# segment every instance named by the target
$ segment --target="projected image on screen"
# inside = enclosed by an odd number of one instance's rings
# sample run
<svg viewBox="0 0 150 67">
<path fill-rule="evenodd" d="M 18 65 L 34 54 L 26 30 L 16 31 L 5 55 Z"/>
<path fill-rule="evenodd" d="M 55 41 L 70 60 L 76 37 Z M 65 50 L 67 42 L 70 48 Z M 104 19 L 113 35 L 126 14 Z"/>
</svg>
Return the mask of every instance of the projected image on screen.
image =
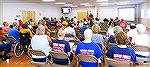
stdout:
<svg viewBox="0 0 150 67">
<path fill-rule="evenodd" d="M 71 12 L 71 8 L 62 8 L 62 13 L 67 14 Z"/>
<path fill-rule="evenodd" d="M 119 14 L 118 15 L 120 16 L 118 17 L 127 21 L 135 21 L 135 8 L 119 8 L 118 11 Z"/>
</svg>

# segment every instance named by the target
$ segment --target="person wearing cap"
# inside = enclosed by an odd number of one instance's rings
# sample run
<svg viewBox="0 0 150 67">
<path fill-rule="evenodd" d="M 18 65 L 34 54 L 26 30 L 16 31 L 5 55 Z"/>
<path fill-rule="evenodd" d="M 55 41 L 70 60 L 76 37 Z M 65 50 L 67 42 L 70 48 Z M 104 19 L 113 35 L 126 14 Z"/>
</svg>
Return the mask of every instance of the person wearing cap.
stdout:
<svg viewBox="0 0 150 67">
<path fill-rule="evenodd" d="M 64 21 L 62 22 L 63 28 L 66 28 L 68 26 L 68 22 L 66 21 Z"/>
<path fill-rule="evenodd" d="M 84 34 L 85 40 L 78 43 L 75 54 L 78 55 L 78 54 L 91 55 L 95 56 L 99 61 L 100 63 L 100 58 L 102 55 L 101 48 L 99 47 L 97 43 L 92 42 L 92 40 L 91 39 L 93 34 L 91 29 L 86 29 L 84 32 Z M 98 67 L 98 63 L 92 62 L 88 62 L 80 61 L 80 65 L 83 67 Z"/>
</svg>

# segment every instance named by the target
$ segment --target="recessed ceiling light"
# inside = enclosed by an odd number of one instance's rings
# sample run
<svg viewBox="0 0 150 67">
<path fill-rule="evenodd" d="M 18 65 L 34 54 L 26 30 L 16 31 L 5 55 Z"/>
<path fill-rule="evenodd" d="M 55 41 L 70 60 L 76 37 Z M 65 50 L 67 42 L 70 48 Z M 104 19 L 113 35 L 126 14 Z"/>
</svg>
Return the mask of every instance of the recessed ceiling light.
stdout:
<svg viewBox="0 0 150 67">
<path fill-rule="evenodd" d="M 79 5 L 89 5 L 89 3 L 82 3 Z"/>
<path fill-rule="evenodd" d="M 50 2 L 55 1 L 57 0 L 41 0 L 44 2 Z"/>
<path fill-rule="evenodd" d="M 63 4 L 67 4 L 63 2 L 59 2 L 61 3 L 54 3 L 57 4 L 61 4 L 59 5 Z"/>
</svg>

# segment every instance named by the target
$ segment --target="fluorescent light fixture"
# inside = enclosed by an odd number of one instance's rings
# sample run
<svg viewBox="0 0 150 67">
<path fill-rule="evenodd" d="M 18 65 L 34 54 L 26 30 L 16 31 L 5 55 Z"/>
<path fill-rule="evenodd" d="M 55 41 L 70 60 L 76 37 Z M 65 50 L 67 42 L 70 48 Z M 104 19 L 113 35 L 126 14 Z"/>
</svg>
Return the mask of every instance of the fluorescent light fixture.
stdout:
<svg viewBox="0 0 150 67">
<path fill-rule="evenodd" d="M 92 5 L 84 5 L 87 6 L 94 6 Z"/>
<path fill-rule="evenodd" d="M 63 6 L 72 6 L 72 4 L 66 4 Z"/>
<path fill-rule="evenodd" d="M 110 0 L 108 0 L 96 0 L 96 2 L 106 2 Z"/>
<path fill-rule="evenodd" d="M 59 5 L 63 4 L 67 4 L 63 2 L 59 2 L 61 3 L 54 3 L 57 4 L 61 4 Z"/>
<path fill-rule="evenodd" d="M 109 5 L 109 3 L 99 3 L 97 4 L 104 5 Z"/>
<path fill-rule="evenodd" d="M 73 5 L 70 7 L 79 7 L 77 5 Z"/>
<path fill-rule="evenodd" d="M 89 5 L 89 3 L 82 3 L 79 5 Z"/>
<path fill-rule="evenodd" d="M 44 2 L 50 2 L 55 1 L 57 0 L 41 0 Z"/>
</svg>

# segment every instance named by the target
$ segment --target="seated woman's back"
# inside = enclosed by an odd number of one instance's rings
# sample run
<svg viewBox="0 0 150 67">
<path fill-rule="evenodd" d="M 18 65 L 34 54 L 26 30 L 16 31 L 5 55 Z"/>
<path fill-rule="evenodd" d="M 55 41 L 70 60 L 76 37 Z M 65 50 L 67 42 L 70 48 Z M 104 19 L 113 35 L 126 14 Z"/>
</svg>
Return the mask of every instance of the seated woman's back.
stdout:
<svg viewBox="0 0 150 67">
<path fill-rule="evenodd" d="M 113 46 L 110 48 L 109 49 L 106 55 L 107 55 L 108 58 L 111 58 L 115 60 L 127 62 L 136 62 L 136 58 L 135 51 L 132 49 L 125 46 Z"/>
<path fill-rule="evenodd" d="M 118 46 L 114 46 L 110 48 L 109 49 L 106 55 L 107 55 L 108 58 L 111 58 L 118 61 L 131 62 L 136 62 L 136 58 L 135 51 L 133 49 L 129 48 L 126 46 L 129 42 L 129 37 L 123 32 L 118 32 L 120 33 L 115 33 L 115 37 L 117 45 Z"/>
<path fill-rule="evenodd" d="M 45 32 L 45 27 L 43 26 L 39 26 L 36 31 L 36 35 L 33 36 L 31 40 L 31 46 L 33 50 L 38 50 L 44 52 L 46 56 L 48 56 L 50 51 L 51 51 L 51 49 L 49 45 L 49 43 L 51 40 L 48 36 L 44 34 Z M 31 56 L 34 58 L 44 58 L 46 57 L 38 56 Z"/>
<path fill-rule="evenodd" d="M 70 48 L 69 42 L 68 42 L 64 40 L 65 34 L 65 30 L 64 32 L 61 28 L 58 32 L 58 37 L 55 41 L 54 39 L 51 45 L 52 51 L 57 52 L 62 52 L 66 53 L 69 57 L 70 61 L 72 61 L 72 57 L 73 57 L 70 52 L 71 51 Z M 68 64 L 68 60 L 66 59 L 53 58 L 53 60 L 55 63 L 64 65 Z"/>
</svg>

